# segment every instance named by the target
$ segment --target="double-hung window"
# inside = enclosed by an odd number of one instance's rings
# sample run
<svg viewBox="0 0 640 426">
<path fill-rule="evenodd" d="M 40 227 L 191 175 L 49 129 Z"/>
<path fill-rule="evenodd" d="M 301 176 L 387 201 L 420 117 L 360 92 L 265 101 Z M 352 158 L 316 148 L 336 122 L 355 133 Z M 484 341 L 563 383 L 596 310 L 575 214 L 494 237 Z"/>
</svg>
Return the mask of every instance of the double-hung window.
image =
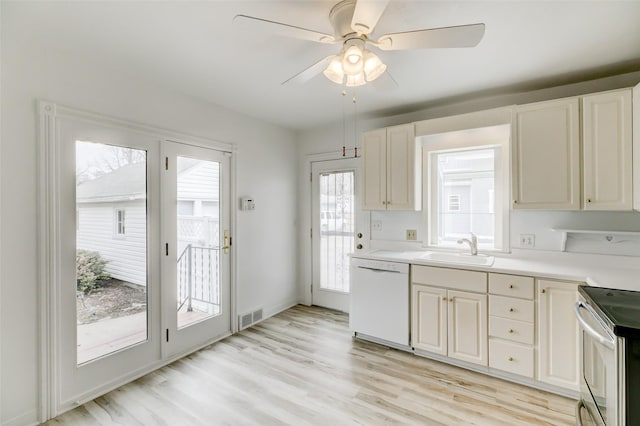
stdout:
<svg viewBox="0 0 640 426">
<path fill-rule="evenodd" d="M 508 202 L 509 184 L 508 175 L 509 169 L 508 154 L 509 134 L 504 125 L 486 128 L 452 132 L 422 137 L 423 153 L 425 215 L 427 234 L 427 246 L 438 248 L 461 248 L 457 241 L 474 233 L 478 239 L 478 249 L 503 251 L 508 249 Z"/>
</svg>

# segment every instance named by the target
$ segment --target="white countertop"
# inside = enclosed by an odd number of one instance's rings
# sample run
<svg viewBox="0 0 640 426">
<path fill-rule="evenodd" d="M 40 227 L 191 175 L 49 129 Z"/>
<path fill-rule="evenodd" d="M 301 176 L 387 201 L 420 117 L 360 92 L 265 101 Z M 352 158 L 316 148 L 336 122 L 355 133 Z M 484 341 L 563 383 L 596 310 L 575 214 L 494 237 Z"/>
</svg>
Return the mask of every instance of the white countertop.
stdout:
<svg viewBox="0 0 640 426">
<path fill-rule="evenodd" d="M 372 250 L 372 251 L 352 254 L 352 257 L 390 261 L 422 265 L 437 266 L 458 269 L 462 269 L 532 276 L 544 278 L 556 279 L 583 282 L 593 286 L 640 291 L 640 257 L 540 251 L 534 250 L 515 250 L 510 254 L 491 254 L 496 258 L 491 266 L 486 266 L 449 263 L 425 260 L 418 257 L 426 251 L 410 251 Z"/>
</svg>

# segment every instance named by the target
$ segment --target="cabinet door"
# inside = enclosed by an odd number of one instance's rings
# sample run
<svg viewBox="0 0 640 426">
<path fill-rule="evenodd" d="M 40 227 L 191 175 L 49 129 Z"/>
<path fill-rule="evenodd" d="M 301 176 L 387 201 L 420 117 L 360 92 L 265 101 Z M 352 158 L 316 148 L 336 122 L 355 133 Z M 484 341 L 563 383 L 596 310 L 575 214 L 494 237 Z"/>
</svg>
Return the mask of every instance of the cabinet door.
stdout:
<svg viewBox="0 0 640 426">
<path fill-rule="evenodd" d="M 487 322 L 487 294 L 479 294 L 449 290 L 448 295 L 449 300 L 448 313 L 448 357 L 486 366 L 488 365 L 487 344 L 488 339 Z"/>
<path fill-rule="evenodd" d="M 362 147 L 363 151 L 362 160 L 362 177 L 363 181 L 362 202 L 362 208 L 370 210 L 382 210 L 386 209 L 387 189 L 387 180 L 386 167 L 387 157 L 386 128 L 363 133 Z"/>
<path fill-rule="evenodd" d="M 447 299 L 446 290 L 440 288 L 417 285 L 412 285 L 412 310 L 411 343 L 414 348 L 436 353 L 445 356 L 447 355 Z"/>
<path fill-rule="evenodd" d="M 420 196 L 418 192 L 419 186 L 416 182 L 416 161 L 420 160 L 416 155 L 416 144 L 414 126 L 413 124 L 388 127 L 387 129 L 387 210 L 409 210 L 420 209 Z"/>
<path fill-rule="evenodd" d="M 514 116 L 513 165 L 513 208 L 530 209 L 580 210 L 580 171 L 579 104 L 577 97 L 527 105 L 517 108 Z"/>
<path fill-rule="evenodd" d="M 582 97 L 583 131 L 583 172 L 584 182 L 583 209 L 588 210 L 632 210 L 632 102 L 631 89 L 625 89 Z"/>
<path fill-rule="evenodd" d="M 539 344 L 538 377 L 540 381 L 572 390 L 579 390 L 579 366 L 578 349 L 579 329 L 574 313 L 574 306 L 578 298 L 577 284 L 538 279 L 537 283 L 538 287 L 538 340 Z"/>
</svg>

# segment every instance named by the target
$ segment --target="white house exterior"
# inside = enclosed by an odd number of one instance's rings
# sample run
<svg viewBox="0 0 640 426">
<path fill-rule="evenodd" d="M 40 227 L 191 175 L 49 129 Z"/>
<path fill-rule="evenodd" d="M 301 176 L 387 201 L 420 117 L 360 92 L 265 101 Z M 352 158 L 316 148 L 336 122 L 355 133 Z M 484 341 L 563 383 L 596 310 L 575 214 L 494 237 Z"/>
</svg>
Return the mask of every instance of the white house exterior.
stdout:
<svg viewBox="0 0 640 426">
<path fill-rule="evenodd" d="M 77 249 L 98 251 L 107 262 L 106 271 L 114 278 L 141 286 L 146 286 L 147 221 L 146 216 L 146 163 L 140 162 L 127 165 L 95 179 L 78 184 L 76 190 L 77 212 Z M 178 180 L 178 253 L 180 254 L 189 243 L 200 247 L 218 247 L 218 231 L 219 206 L 218 195 L 218 163 L 206 162 L 195 163 L 187 159 L 179 165 Z"/>
</svg>

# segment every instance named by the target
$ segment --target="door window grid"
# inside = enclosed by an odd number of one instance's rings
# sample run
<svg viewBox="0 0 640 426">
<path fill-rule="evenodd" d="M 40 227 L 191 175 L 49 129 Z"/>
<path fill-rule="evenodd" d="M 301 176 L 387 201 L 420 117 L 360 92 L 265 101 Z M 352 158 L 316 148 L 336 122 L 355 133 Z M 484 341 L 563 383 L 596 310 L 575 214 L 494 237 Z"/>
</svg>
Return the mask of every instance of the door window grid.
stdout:
<svg viewBox="0 0 640 426">
<path fill-rule="evenodd" d="M 353 252 L 354 246 L 355 213 L 354 208 L 354 171 L 322 173 L 319 180 L 320 190 L 320 210 L 319 214 L 320 222 L 320 289 L 349 293 L 350 288 L 349 277 L 349 254 Z"/>
</svg>

